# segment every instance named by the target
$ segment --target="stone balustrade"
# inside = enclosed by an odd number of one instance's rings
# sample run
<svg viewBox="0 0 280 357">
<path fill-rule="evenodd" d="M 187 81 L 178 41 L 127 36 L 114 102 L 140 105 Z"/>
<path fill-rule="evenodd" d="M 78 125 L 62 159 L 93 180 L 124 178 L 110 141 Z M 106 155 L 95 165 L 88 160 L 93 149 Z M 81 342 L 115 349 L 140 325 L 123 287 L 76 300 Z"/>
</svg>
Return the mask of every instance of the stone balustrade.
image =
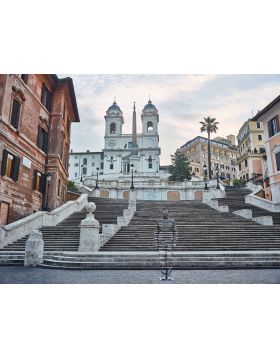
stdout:
<svg viewBox="0 0 280 357">
<path fill-rule="evenodd" d="M 38 229 L 44 226 L 54 226 L 61 222 L 73 213 L 79 211 L 84 208 L 88 201 L 88 194 L 83 194 L 75 201 L 68 201 L 63 205 L 50 212 L 40 211 L 5 226 L 0 226 L 0 247 L 2 248 L 7 245 L 29 234 L 34 230 Z"/>
<path fill-rule="evenodd" d="M 275 203 L 277 202 L 270 201 L 261 197 L 256 196 L 255 193 L 254 193 L 247 195 L 245 198 L 245 202 L 252 205 L 266 210 L 272 212 L 280 212 L 280 203 Z"/>
</svg>

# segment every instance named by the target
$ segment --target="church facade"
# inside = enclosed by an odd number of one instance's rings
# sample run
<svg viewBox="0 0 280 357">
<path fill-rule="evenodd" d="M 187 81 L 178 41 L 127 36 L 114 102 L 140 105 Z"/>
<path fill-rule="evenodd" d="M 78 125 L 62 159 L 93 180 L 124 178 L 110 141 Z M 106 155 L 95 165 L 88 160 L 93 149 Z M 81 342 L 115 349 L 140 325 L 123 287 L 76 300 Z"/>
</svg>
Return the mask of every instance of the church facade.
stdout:
<svg viewBox="0 0 280 357">
<path fill-rule="evenodd" d="M 123 176 L 129 175 L 132 168 L 137 176 L 158 176 L 160 164 L 160 153 L 158 128 L 159 118 L 158 110 L 150 99 L 141 112 L 141 116 L 142 128 L 141 133 L 137 133 L 136 108 L 134 103 L 132 118 L 132 134 L 123 134 L 124 117 L 121 109 L 115 101 L 108 109 L 105 116 L 105 125 L 104 148 L 101 152 L 93 152 L 88 151 L 84 153 L 80 152 L 79 153 L 71 152 L 70 156 L 69 179 L 75 181 L 89 177 L 95 176 L 99 171 L 100 179 L 113 180 L 117 179 Z"/>
</svg>

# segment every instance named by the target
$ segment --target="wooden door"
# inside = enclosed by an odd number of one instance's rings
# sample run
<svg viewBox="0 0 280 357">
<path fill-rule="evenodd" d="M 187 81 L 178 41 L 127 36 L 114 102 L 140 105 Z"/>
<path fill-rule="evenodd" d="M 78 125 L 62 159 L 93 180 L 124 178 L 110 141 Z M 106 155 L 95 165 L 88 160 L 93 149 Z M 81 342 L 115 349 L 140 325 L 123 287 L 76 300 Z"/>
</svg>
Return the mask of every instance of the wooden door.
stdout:
<svg viewBox="0 0 280 357">
<path fill-rule="evenodd" d="M 0 224 L 2 225 L 6 225 L 8 222 L 9 206 L 9 204 L 5 202 L 0 202 Z"/>
</svg>

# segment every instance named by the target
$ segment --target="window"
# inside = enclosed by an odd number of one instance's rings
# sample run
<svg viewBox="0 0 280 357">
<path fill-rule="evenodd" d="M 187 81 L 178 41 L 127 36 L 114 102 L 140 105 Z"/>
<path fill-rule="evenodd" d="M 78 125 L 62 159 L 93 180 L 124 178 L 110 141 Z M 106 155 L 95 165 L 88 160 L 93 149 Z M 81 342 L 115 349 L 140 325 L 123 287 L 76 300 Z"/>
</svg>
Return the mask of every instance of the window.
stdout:
<svg viewBox="0 0 280 357">
<path fill-rule="evenodd" d="M 83 158 L 83 165 L 87 165 L 87 158 Z"/>
<path fill-rule="evenodd" d="M 104 164 L 105 163 L 101 162 L 100 167 L 102 170 L 104 168 Z"/>
<path fill-rule="evenodd" d="M 1 174 L 2 176 L 6 176 L 11 178 L 15 181 L 19 180 L 18 179 L 20 163 L 20 158 L 17 157 L 6 150 L 4 150 L 3 153 L 2 161 Z"/>
<path fill-rule="evenodd" d="M 47 153 L 48 139 L 48 133 L 40 126 L 39 125 L 38 132 L 37 145 L 40 149 L 46 153 Z"/>
<path fill-rule="evenodd" d="M 41 102 L 46 108 L 50 113 L 51 109 L 52 94 L 47 88 L 45 84 L 43 83 L 42 87 Z"/>
<path fill-rule="evenodd" d="M 110 165 L 110 169 L 113 169 L 113 165 L 114 166 L 112 162 Z"/>
<path fill-rule="evenodd" d="M 228 166 L 226 166 L 226 170 L 230 170 L 230 167 Z"/>
<path fill-rule="evenodd" d="M 83 168 L 82 172 L 83 170 L 83 175 L 86 175 L 87 173 L 87 168 L 85 167 L 83 167 Z"/>
<path fill-rule="evenodd" d="M 115 123 L 111 123 L 110 126 L 110 134 L 115 134 L 116 132 L 116 124 Z"/>
<path fill-rule="evenodd" d="M 276 166 L 276 170 L 279 171 L 280 171 L 280 151 L 275 154 Z"/>
<path fill-rule="evenodd" d="M 239 165 L 239 169 L 241 172 L 241 162 Z"/>
<path fill-rule="evenodd" d="M 18 129 L 19 124 L 20 112 L 20 106 L 21 106 L 20 102 L 15 99 L 13 99 L 12 109 L 11 116 L 11 124 L 14 128 Z"/>
<path fill-rule="evenodd" d="M 258 135 L 258 139 L 259 141 L 262 140 L 262 135 Z"/>
<path fill-rule="evenodd" d="M 152 159 L 151 154 L 148 159 L 148 168 L 151 169 L 152 169 Z"/>
<path fill-rule="evenodd" d="M 248 163 L 246 159 L 245 162 L 245 167 L 248 167 Z"/>
<path fill-rule="evenodd" d="M 75 156 L 74 159 L 77 160 L 78 158 L 78 156 Z"/>
<path fill-rule="evenodd" d="M 197 172 L 199 172 L 199 168 L 195 168 L 195 172 L 199 173 Z"/>
<path fill-rule="evenodd" d="M 220 168 L 223 169 L 224 169 L 224 164 L 220 164 Z"/>
<path fill-rule="evenodd" d="M 147 124 L 147 130 L 148 132 L 153 131 L 153 124 L 150 120 Z"/>
<path fill-rule="evenodd" d="M 275 134 L 279 132 L 279 123 L 278 116 L 275 116 L 275 117 L 271 119 L 268 123 L 268 127 L 269 137 L 271 137 L 275 135 Z"/>
<path fill-rule="evenodd" d="M 33 179 L 33 190 L 35 190 L 42 193 L 45 193 L 45 181 L 46 183 L 45 175 L 44 175 L 40 172 L 38 170 L 34 170 Z"/>
<path fill-rule="evenodd" d="M 257 122 L 257 128 L 260 128 L 260 122 Z"/>
<path fill-rule="evenodd" d="M 78 167 L 78 163 L 75 163 L 74 166 L 77 167 Z"/>
<path fill-rule="evenodd" d="M 73 174 L 75 175 L 75 178 L 77 178 L 77 173 Z"/>
<path fill-rule="evenodd" d="M 92 166 L 95 166 L 95 163 L 92 163 Z"/>
<path fill-rule="evenodd" d="M 27 84 L 28 76 L 28 74 L 20 74 L 20 77 L 24 82 L 25 83 Z"/>
</svg>

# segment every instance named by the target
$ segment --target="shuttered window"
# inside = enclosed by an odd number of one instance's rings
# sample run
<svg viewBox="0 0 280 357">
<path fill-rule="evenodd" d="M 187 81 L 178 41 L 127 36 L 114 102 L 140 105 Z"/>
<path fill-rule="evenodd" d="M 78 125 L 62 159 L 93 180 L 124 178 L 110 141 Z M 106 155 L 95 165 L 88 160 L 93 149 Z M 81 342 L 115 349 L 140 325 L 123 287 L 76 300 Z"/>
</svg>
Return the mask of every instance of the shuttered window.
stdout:
<svg viewBox="0 0 280 357">
<path fill-rule="evenodd" d="M 41 100 L 42 104 L 46 107 L 49 112 L 51 111 L 51 108 L 52 94 L 48 89 L 44 83 L 43 83 L 42 87 Z"/>
<path fill-rule="evenodd" d="M 38 129 L 38 134 L 37 145 L 40 149 L 46 153 L 47 153 L 48 139 L 48 134 L 40 125 Z"/>
<path fill-rule="evenodd" d="M 33 177 L 33 190 L 40 191 L 38 192 L 45 193 L 46 180 L 46 176 L 39 171 L 38 170 L 34 170 Z"/>
<path fill-rule="evenodd" d="M 20 164 L 20 158 L 19 158 L 6 150 L 4 150 L 3 153 L 2 159 L 1 174 L 2 176 L 6 176 L 11 178 L 15 181 L 17 181 L 18 180 Z"/>
<path fill-rule="evenodd" d="M 20 111 L 20 106 L 21 106 L 19 102 L 15 99 L 13 99 L 12 109 L 11 114 L 11 124 L 14 128 L 18 129 L 19 125 Z"/>
<path fill-rule="evenodd" d="M 272 137 L 273 136 L 280 131 L 279 124 L 279 120 L 278 115 L 277 115 L 268 122 L 268 127 L 269 137 Z"/>
</svg>

